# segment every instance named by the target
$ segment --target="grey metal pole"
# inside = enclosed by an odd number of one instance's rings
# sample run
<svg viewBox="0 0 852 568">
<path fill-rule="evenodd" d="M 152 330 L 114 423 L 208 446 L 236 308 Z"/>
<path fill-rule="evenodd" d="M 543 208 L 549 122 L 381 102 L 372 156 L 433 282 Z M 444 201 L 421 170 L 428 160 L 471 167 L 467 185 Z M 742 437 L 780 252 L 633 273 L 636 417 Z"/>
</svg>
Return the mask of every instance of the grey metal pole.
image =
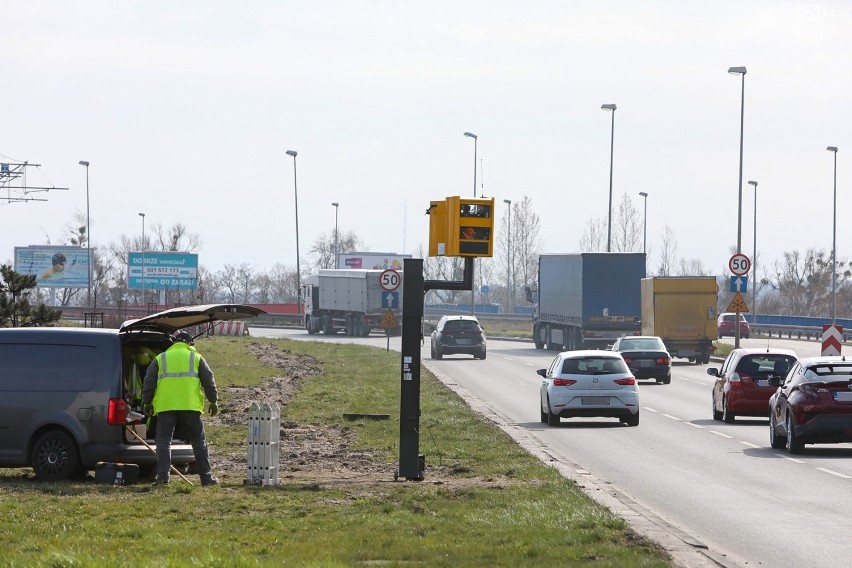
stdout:
<svg viewBox="0 0 852 568">
<path fill-rule="evenodd" d="M 142 217 L 142 283 L 142 288 L 141 297 L 143 305 L 145 305 L 145 250 L 146 246 L 145 233 L 145 213 L 141 212 L 137 214 Z"/>
<path fill-rule="evenodd" d="M 612 112 L 611 129 L 611 148 L 610 165 L 609 188 L 608 211 L 607 251 L 607 252 L 611 252 L 611 239 L 612 217 L 612 198 L 613 176 L 614 146 L 614 116 L 617 108 L 616 104 L 604 104 L 601 108 Z"/>
<path fill-rule="evenodd" d="M 474 139 L 474 146 L 475 150 L 474 154 L 474 158 L 473 197 L 476 198 L 476 175 L 477 147 L 478 137 L 476 134 L 469 132 L 464 132 L 463 135 Z M 475 311 L 475 283 L 472 282 L 471 289 L 471 315 L 474 315 Z"/>
<path fill-rule="evenodd" d="M 299 237 L 298 212 L 297 172 L 296 161 L 297 151 L 287 150 L 286 154 L 293 157 L 294 173 L 294 193 L 295 215 L 296 245 L 296 250 L 297 256 L 296 260 L 297 270 L 297 291 L 298 312 L 299 316 L 303 313 L 302 306 L 301 273 L 300 268 Z"/>
<path fill-rule="evenodd" d="M 647 233 L 647 202 L 648 192 L 639 192 L 639 195 L 644 198 L 644 207 L 643 230 L 643 253 L 646 253 Z"/>
<path fill-rule="evenodd" d="M 504 199 L 504 203 L 508 204 L 507 253 L 507 284 L 509 295 L 509 306 L 512 314 L 513 313 L 514 295 L 514 287 L 512 277 L 512 267 L 511 246 L 513 241 L 511 231 L 511 217 L 512 213 L 511 206 L 512 201 L 509 199 Z"/>
<path fill-rule="evenodd" d="M 754 208 L 753 249 L 752 266 L 753 306 L 752 304 L 753 321 L 754 325 L 757 325 L 757 305 L 756 300 L 758 279 L 757 274 L 757 254 L 756 250 L 757 222 L 757 193 L 758 181 L 750 181 L 747 183 L 754 186 Z"/>
<path fill-rule="evenodd" d="M 742 213 L 742 195 L 743 161 L 743 144 L 744 122 L 744 79 L 747 71 L 745 67 L 730 67 L 728 73 L 741 76 L 741 120 L 740 137 L 739 160 L 739 179 L 738 202 L 737 241 L 737 254 L 741 253 Z M 735 312 L 735 348 L 739 348 L 741 335 L 740 326 L 740 311 Z"/>
<path fill-rule="evenodd" d="M 339 203 L 333 202 L 332 204 L 335 208 L 335 222 L 334 245 L 334 255 L 333 268 L 337 268 L 338 248 L 338 213 Z"/>
<path fill-rule="evenodd" d="M 833 217 L 832 255 L 832 301 L 831 305 L 832 325 L 836 325 L 836 189 L 837 185 L 836 182 L 837 162 L 836 158 L 838 147 L 830 146 L 826 149 L 834 153 L 834 162 Z"/>
<path fill-rule="evenodd" d="M 86 170 L 86 196 L 87 226 L 86 230 L 87 252 L 87 305 L 90 309 L 92 304 L 91 299 L 91 293 L 92 289 L 91 282 L 92 266 L 91 245 L 90 220 L 90 210 L 89 206 L 90 202 L 89 197 L 89 161 L 80 160 L 78 164 L 85 166 Z"/>
</svg>

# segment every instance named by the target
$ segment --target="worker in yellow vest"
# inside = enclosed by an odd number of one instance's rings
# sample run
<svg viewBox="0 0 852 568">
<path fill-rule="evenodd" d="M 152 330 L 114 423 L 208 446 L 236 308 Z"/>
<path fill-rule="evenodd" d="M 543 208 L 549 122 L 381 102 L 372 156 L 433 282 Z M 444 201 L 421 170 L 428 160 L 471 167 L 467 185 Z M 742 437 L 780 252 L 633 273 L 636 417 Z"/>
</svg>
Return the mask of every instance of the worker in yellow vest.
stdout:
<svg viewBox="0 0 852 568">
<path fill-rule="evenodd" d="M 216 485 L 218 481 L 212 474 L 205 434 L 201 417 L 204 407 L 204 398 L 210 401 L 209 410 L 210 416 L 218 415 L 217 390 L 213 373 L 206 361 L 195 349 L 193 337 L 185 331 L 181 331 L 173 336 L 173 344 L 153 360 L 146 370 L 142 390 L 143 411 L 147 416 L 157 416 L 156 430 L 157 484 L 168 484 L 171 463 L 171 441 L 176 427 L 180 424 L 181 430 L 191 443 L 202 486 Z"/>
</svg>

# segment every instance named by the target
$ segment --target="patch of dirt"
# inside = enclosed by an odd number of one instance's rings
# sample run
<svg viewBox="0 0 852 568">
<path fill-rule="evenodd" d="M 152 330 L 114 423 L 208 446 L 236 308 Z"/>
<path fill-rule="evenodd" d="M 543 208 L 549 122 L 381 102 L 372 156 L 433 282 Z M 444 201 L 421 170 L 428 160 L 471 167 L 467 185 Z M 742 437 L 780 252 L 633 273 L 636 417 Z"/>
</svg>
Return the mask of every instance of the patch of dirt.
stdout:
<svg viewBox="0 0 852 568">
<path fill-rule="evenodd" d="M 256 387 L 225 387 L 221 389 L 220 415 L 204 418 L 207 422 L 247 426 L 249 409 L 252 402 L 276 402 L 282 407 L 282 418 L 280 424 L 279 473 L 282 483 L 291 480 L 304 482 L 329 483 L 357 480 L 376 481 L 393 479 L 394 465 L 376 457 L 372 452 L 351 448 L 356 436 L 354 430 L 344 424 L 329 427 L 298 423 L 283 417 L 284 410 L 304 381 L 324 373 L 321 363 L 312 356 L 293 353 L 271 344 L 252 342 L 248 348 L 264 365 L 281 371 Z M 215 474 L 232 480 L 245 479 L 247 472 L 247 447 L 243 445 L 239 447 L 225 448 L 211 447 L 211 460 Z"/>
<path fill-rule="evenodd" d="M 389 463 L 372 451 L 352 448 L 357 435 L 356 431 L 345 423 L 325 426 L 298 423 L 284 417 L 286 406 L 305 380 L 324 374 L 321 363 L 312 356 L 290 352 L 268 343 L 250 342 L 249 349 L 264 365 L 280 371 L 256 387 L 220 387 L 220 414 L 215 417 L 205 417 L 205 422 L 212 424 L 245 425 L 247 430 L 249 407 L 253 401 L 277 402 L 281 407 L 279 459 L 279 477 L 282 482 L 313 483 L 324 486 L 357 484 L 363 487 L 394 480 L 397 463 Z M 247 448 L 245 443 L 228 447 L 211 446 L 210 453 L 214 474 L 231 482 L 245 480 L 247 473 Z M 501 479 L 486 479 L 474 477 L 451 477 L 468 473 L 462 468 L 427 464 L 426 480 L 431 483 L 461 487 L 473 485 L 498 488 L 514 483 L 510 475 Z"/>
</svg>

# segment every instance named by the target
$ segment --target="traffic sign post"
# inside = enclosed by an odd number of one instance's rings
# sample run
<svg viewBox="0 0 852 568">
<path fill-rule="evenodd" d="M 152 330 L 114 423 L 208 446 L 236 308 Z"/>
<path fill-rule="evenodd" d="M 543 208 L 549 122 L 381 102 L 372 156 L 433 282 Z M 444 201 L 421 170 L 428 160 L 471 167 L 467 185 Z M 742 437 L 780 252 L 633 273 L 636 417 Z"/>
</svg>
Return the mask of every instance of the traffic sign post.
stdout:
<svg viewBox="0 0 852 568">
<path fill-rule="evenodd" d="M 729 261 L 729 268 L 732 274 L 736 276 L 743 276 L 749 273 L 751 266 L 751 261 L 744 253 L 737 253 L 732 256 Z"/>
<path fill-rule="evenodd" d="M 737 290 L 734 298 L 729 306 L 729 311 L 735 311 L 735 348 L 740 348 L 740 313 L 744 311 L 749 311 L 741 295 L 742 290 Z M 741 277 L 747 275 L 751 268 L 751 261 L 748 256 L 738 251 L 736 254 L 732 255 L 729 261 L 729 268 L 732 274 L 737 277 Z M 732 289 L 734 286 L 734 281 L 732 277 Z"/>
<path fill-rule="evenodd" d="M 400 287 L 401 281 L 400 273 L 395 270 L 391 269 L 386 269 L 379 275 L 379 282 L 382 289 L 389 292 L 397 290 Z"/>
</svg>

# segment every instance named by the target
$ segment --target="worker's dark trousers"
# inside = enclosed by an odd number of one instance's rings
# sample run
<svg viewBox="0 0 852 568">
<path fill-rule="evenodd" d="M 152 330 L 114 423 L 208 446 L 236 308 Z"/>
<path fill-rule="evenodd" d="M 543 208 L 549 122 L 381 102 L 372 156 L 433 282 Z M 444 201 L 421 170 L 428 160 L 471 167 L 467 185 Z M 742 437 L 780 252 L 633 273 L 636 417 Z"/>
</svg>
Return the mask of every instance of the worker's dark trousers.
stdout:
<svg viewBox="0 0 852 568">
<path fill-rule="evenodd" d="M 201 413 L 196 411 L 166 411 L 157 414 L 156 436 L 157 476 L 158 480 L 168 480 L 169 476 L 171 460 L 171 442 L 176 426 L 180 423 L 182 432 L 189 440 L 193 449 L 198 474 L 203 477 L 211 474 L 211 469 L 203 424 L 201 418 Z"/>
</svg>

